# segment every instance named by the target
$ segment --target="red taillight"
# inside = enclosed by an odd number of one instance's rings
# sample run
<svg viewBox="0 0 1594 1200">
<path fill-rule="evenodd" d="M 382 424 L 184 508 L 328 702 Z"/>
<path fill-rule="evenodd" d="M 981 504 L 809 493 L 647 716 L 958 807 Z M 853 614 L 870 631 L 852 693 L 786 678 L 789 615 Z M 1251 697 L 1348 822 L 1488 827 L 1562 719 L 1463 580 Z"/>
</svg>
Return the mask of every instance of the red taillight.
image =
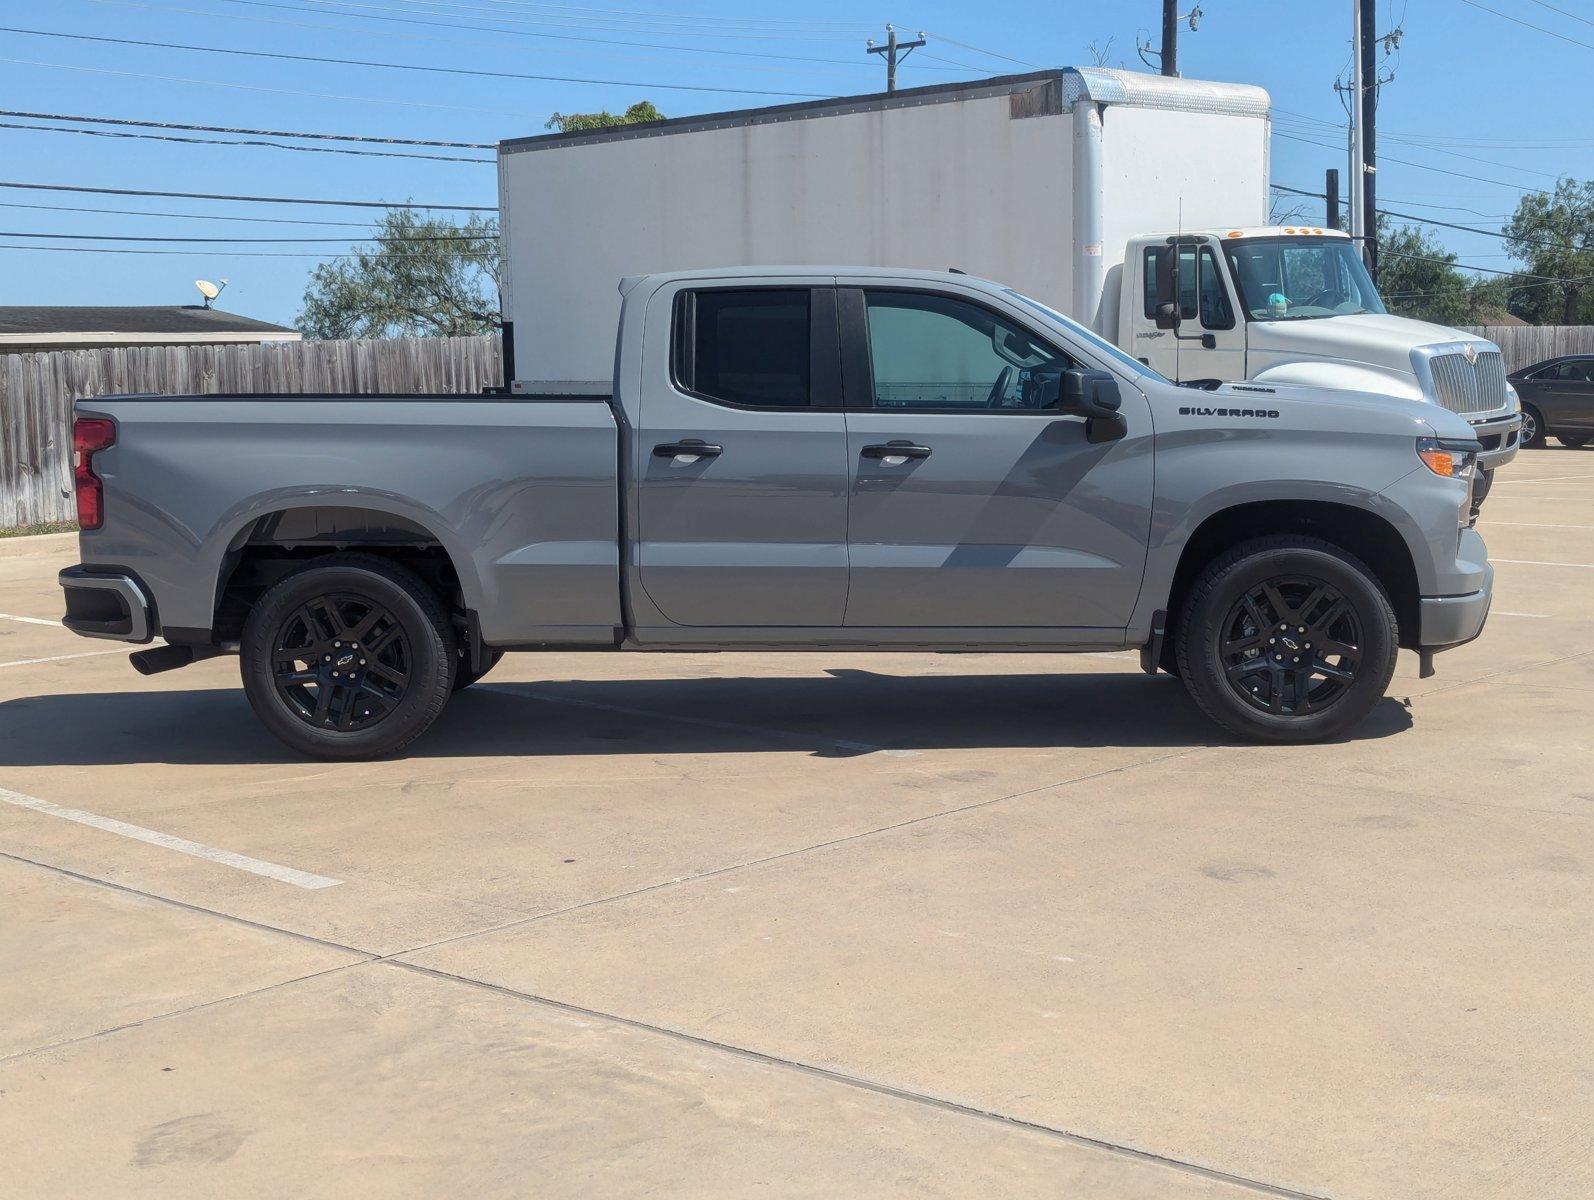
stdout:
<svg viewBox="0 0 1594 1200">
<path fill-rule="evenodd" d="M 73 441 L 75 454 L 74 483 L 78 521 L 80 529 L 91 530 L 101 527 L 104 515 L 102 482 L 92 469 L 92 457 L 95 452 L 109 447 L 115 443 L 115 426 L 112 421 L 102 418 L 79 418 L 74 422 Z"/>
</svg>

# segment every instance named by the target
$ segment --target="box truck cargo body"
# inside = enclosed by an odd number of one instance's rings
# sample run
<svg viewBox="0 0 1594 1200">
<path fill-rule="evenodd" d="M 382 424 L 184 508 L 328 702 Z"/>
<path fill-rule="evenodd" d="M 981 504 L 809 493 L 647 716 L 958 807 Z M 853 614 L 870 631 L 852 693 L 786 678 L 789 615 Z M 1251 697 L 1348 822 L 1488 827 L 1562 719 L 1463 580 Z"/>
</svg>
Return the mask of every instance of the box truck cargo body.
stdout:
<svg viewBox="0 0 1594 1200">
<path fill-rule="evenodd" d="M 1310 226 L 1268 227 L 1270 99 L 1262 88 L 1095 68 L 1067 68 L 977 81 L 505 141 L 499 149 L 504 308 L 515 386 L 523 392 L 591 392 L 610 388 L 621 277 L 721 267 L 831 264 L 958 271 L 1001 281 L 1099 333 L 1171 378 L 1315 384 L 1429 400 L 1466 415 L 1483 441 L 1486 472 L 1516 453 L 1517 407 L 1493 343 L 1386 313 L 1352 243 L 1336 231 Z"/>
<path fill-rule="evenodd" d="M 1059 71 L 563 135 L 504 142 L 500 156 L 507 319 L 512 320 L 519 377 L 560 386 L 607 383 L 613 365 L 609 337 L 621 301 L 614 284 L 623 275 L 718 266 L 847 263 L 943 270 L 950 267 L 1005 282 L 1113 337 L 1116 308 L 1103 300 L 1103 284 L 1133 234 L 1177 225 L 1181 199 L 1185 227 L 1263 223 L 1267 206 L 1268 98 L 1259 88 L 1085 70 Z"/>
</svg>

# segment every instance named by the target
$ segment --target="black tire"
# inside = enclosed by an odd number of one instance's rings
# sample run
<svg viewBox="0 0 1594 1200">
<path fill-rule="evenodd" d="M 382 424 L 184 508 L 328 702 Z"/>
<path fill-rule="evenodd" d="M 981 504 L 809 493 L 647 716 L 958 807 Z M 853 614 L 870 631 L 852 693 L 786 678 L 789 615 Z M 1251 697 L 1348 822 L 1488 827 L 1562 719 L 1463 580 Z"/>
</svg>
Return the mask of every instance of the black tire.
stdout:
<svg viewBox="0 0 1594 1200">
<path fill-rule="evenodd" d="M 1546 445 L 1546 430 L 1543 417 L 1533 405 L 1522 405 L 1522 427 L 1519 445 L 1525 449 L 1540 449 Z"/>
<path fill-rule="evenodd" d="M 246 695 L 258 718 L 276 738 L 305 755 L 328 759 L 362 759 L 394 754 L 424 732 L 441 713 L 453 686 L 455 647 L 451 626 L 437 596 L 411 571 L 374 555 L 339 553 L 320 558 L 278 581 L 255 603 L 246 620 L 241 643 L 241 674 Z"/>
<path fill-rule="evenodd" d="M 1557 434 L 1557 439 L 1565 448 L 1576 450 L 1583 449 L 1591 440 L 1589 436 L 1574 436 L 1562 434 Z"/>
<path fill-rule="evenodd" d="M 1176 647 L 1181 677 L 1195 702 L 1208 717 L 1228 731 L 1247 740 L 1293 743 L 1324 740 L 1344 733 L 1365 718 L 1384 695 L 1393 673 L 1398 649 L 1397 623 L 1390 601 L 1371 570 L 1344 550 L 1316 538 L 1274 535 L 1232 548 L 1208 565 L 1191 588 L 1179 618 Z"/>
<path fill-rule="evenodd" d="M 456 664 L 452 691 L 456 693 L 476 683 L 495 667 L 502 658 L 504 652 L 500 650 L 488 650 L 486 664 L 480 672 L 473 674 L 470 670 L 463 650 L 460 650 Z"/>
</svg>

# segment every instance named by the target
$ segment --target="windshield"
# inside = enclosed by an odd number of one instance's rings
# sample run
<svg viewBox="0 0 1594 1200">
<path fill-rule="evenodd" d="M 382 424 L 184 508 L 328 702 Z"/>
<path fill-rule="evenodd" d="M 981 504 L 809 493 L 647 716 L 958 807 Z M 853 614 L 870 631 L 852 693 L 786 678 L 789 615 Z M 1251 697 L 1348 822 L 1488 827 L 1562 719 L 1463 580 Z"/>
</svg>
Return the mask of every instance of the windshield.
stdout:
<svg viewBox="0 0 1594 1200">
<path fill-rule="evenodd" d="M 1147 376 L 1163 382 L 1171 382 L 1155 370 L 1080 324 L 1042 303 L 1012 289 L 1004 289 L 1005 294 L 1061 324 L 1088 344 L 1090 348 L 1121 365 L 1137 376 Z"/>
<path fill-rule="evenodd" d="M 1355 246 L 1349 239 L 1337 238 L 1280 238 L 1225 240 L 1222 244 L 1240 293 L 1241 304 L 1249 320 L 1296 320 L 1386 312 Z"/>
</svg>

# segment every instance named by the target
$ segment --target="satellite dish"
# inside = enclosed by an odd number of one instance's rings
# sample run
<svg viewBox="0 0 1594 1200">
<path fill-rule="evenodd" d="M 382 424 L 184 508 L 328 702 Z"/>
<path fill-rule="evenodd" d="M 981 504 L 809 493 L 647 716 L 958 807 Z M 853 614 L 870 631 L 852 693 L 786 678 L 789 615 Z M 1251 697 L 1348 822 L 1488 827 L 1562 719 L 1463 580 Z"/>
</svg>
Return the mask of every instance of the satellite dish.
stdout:
<svg viewBox="0 0 1594 1200">
<path fill-rule="evenodd" d="M 210 307 L 213 300 L 218 297 L 228 284 L 228 280 L 222 278 L 220 286 L 205 279 L 194 280 L 194 284 L 204 299 L 206 308 Z"/>
</svg>

